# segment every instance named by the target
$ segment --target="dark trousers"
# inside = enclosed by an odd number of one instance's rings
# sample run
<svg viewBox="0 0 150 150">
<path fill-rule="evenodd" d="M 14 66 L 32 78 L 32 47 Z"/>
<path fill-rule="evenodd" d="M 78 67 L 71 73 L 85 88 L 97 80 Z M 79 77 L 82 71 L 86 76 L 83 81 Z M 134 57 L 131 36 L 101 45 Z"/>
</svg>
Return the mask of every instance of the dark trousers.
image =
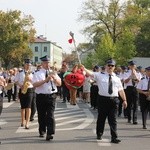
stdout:
<svg viewBox="0 0 150 150">
<path fill-rule="evenodd" d="M 90 89 L 90 95 L 91 103 L 91 107 L 97 108 L 95 107 L 97 107 L 97 103 L 98 91 L 98 86 L 96 85 L 92 85 Z"/>
<path fill-rule="evenodd" d="M 36 97 L 36 101 L 38 116 L 39 129 L 39 133 L 41 133 L 43 130 L 45 133 L 47 128 L 47 133 L 48 135 L 55 134 L 55 121 L 54 114 L 55 106 L 56 96 L 54 99 L 52 95 L 48 94 L 37 94 Z"/>
<path fill-rule="evenodd" d="M 13 97 L 13 101 L 16 101 L 17 99 L 18 93 L 17 86 L 18 85 L 14 84 L 14 92 Z"/>
<path fill-rule="evenodd" d="M 0 94 L 0 115 L 1 115 L 3 107 L 3 94 Z"/>
<path fill-rule="evenodd" d="M 142 115 L 142 121 L 143 127 L 146 127 L 147 116 L 149 111 L 150 111 L 150 101 L 146 100 L 146 96 L 143 94 L 139 94 L 140 106 L 141 111 Z"/>
<path fill-rule="evenodd" d="M 96 131 L 97 135 L 103 135 L 105 124 L 106 118 L 108 118 L 108 122 L 110 127 L 111 138 L 113 139 L 117 138 L 118 134 L 117 136 L 117 123 L 116 119 L 117 115 L 117 111 L 119 103 L 119 99 L 117 97 L 115 98 L 110 98 L 98 95 L 98 113 L 97 124 Z"/>
<path fill-rule="evenodd" d="M 31 113 L 30 120 L 34 119 L 34 116 L 36 112 L 36 94 L 37 93 L 33 92 L 33 97 L 31 105 Z"/>
<path fill-rule="evenodd" d="M 12 91 L 12 89 L 8 90 L 7 91 L 8 102 L 12 101 L 11 100 L 11 96 L 14 100 L 14 95 Z"/>
<path fill-rule="evenodd" d="M 127 109 L 127 113 L 128 121 L 131 121 L 131 113 L 133 109 L 133 123 L 136 122 L 137 122 L 137 118 L 138 104 L 138 100 L 139 98 L 138 93 L 136 89 L 136 87 L 130 86 L 128 86 L 126 90 L 126 96 L 128 105 L 126 111 Z"/>
<path fill-rule="evenodd" d="M 69 89 L 65 86 L 63 86 L 62 89 L 63 100 L 65 103 L 67 99 L 68 102 L 70 99 Z"/>
<path fill-rule="evenodd" d="M 118 115 L 119 117 L 122 113 L 122 109 L 123 110 L 123 114 L 126 119 L 127 115 L 127 110 L 125 108 L 124 109 L 122 105 L 123 101 L 120 95 L 119 97 L 119 101 L 120 99 L 118 111 Z M 123 90 L 126 91 L 126 89 Z M 126 93 L 126 92 L 125 91 L 125 93 Z"/>
</svg>

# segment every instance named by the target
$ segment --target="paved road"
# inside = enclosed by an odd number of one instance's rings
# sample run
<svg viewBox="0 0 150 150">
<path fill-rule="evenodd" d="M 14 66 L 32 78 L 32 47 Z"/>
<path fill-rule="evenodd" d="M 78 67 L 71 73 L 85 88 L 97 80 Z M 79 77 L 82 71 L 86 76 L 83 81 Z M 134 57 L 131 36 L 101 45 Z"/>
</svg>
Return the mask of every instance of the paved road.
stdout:
<svg viewBox="0 0 150 150">
<path fill-rule="evenodd" d="M 37 115 L 35 116 L 35 120 L 30 123 L 30 129 L 26 130 L 22 127 L 20 127 L 20 107 L 19 102 L 14 102 L 8 103 L 5 99 L 4 104 L 4 108 L 1 117 L 0 121 L 0 125 L 2 128 L 0 131 L 0 140 L 2 143 L 0 146 L 0 150 L 32 150 L 36 149 L 39 150 L 44 149 L 59 150 L 93 150 L 91 149 L 97 150 L 101 149 L 102 150 L 129 150 L 134 149 L 139 150 L 143 149 L 144 150 L 150 150 L 150 128 L 149 123 L 150 125 L 150 120 L 148 120 L 148 129 L 146 130 L 142 129 L 141 116 L 140 111 L 138 119 L 139 125 L 128 124 L 126 119 L 122 117 L 118 117 L 118 130 L 119 138 L 123 141 L 119 144 L 114 144 L 110 143 L 110 132 L 109 128 L 108 123 L 106 123 L 104 136 L 100 142 L 96 140 L 95 132 L 96 120 L 97 111 L 91 109 L 89 105 L 82 102 L 78 102 L 77 106 L 73 106 L 68 103 L 61 103 L 61 100 L 57 100 L 56 107 L 55 115 L 56 121 L 56 133 L 53 141 L 46 141 L 45 138 L 38 138 L 38 130 Z"/>
</svg>

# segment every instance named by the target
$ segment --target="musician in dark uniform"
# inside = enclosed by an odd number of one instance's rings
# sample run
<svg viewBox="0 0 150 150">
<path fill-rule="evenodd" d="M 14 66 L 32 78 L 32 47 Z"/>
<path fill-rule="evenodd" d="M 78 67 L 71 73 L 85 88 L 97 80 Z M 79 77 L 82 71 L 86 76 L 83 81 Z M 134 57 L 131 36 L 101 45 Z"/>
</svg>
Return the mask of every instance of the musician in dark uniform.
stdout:
<svg viewBox="0 0 150 150">
<path fill-rule="evenodd" d="M 146 74 L 140 81 L 137 86 L 137 89 L 139 93 L 140 106 L 142 114 L 142 119 L 143 129 L 147 129 L 146 124 L 147 119 L 147 115 L 150 110 L 150 66 L 146 68 L 145 67 Z"/>
<path fill-rule="evenodd" d="M 105 72 L 92 72 L 83 67 L 85 72 L 94 78 L 98 86 L 99 91 L 98 92 L 99 95 L 98 96 L 97 103 L 98 101 L 98 110 L 97 125 L 96 129 L 97 139 L 99 140 L 103 139 L 100 137 L 102 137 L 104 130 L 104 129 L 106 118 L 108 118 L 108 122 L 110 127 L 111 133 L 111 142 L 114 143 L 118 143 L 122 141 L 118 139 L 117 130 L 117 121 L 116 121 L 118 105 L 119 105 L 118 92 L 121 97 L 123 101 L 123 105 L 126 109 L 127 105 L 126 98 L 121 81 L 116 75 L 114 72 L 116 62 L 112 59 L 108 59 L 110 60 L 107 60 L 106 65 Z"/>
<path fill-rule="evenodd" d="M 40 58 L 42 62 L 41 65 L 42 65 L 42 69 L 41 69 L 34 74 L 33 82 L 34 88 L 35 86 L 36 98 L 36 102 L 38 115 L 39 131 L 39 137 L 44 137 L 44 134 L 47 132 L 46 140 L 48 141 L 52 139 L 53 139 L 53 134 L 55 134 L 55 120 L 54 115 L 56 96 L 57 90 L 57 86 L 61 86 L 61 79 L 55 71 L 50 70 L 50 66 L 49 62 L 50 60 L 48 56 L 47 55 L 41 58 Z"/>
<path fill-rule="evenodd" d="M 32 83 L 33 74 L 31 70 L 31 60 L 29 59 L 25 59 L 24 64 L 24 69 L 20 71 L 17 75 L 15 79 L 16 84 L 20 87 L 19 92 L 19 96 L 21 107 L 21 127 L 24 127 L 25 125 L 25 129 L 29 129 L 29 124 L 31 113 L 31 106 L 33 98 L 34 91 Z"/>
</svg>

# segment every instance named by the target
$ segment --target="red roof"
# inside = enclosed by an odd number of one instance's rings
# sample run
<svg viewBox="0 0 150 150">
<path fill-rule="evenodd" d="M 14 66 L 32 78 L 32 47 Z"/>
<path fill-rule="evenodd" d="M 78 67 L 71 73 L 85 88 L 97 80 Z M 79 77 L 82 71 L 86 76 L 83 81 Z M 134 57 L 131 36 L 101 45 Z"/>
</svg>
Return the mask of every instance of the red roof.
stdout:
<svg viewBox="0 0 150 150">
<path fill-rule="evenodd" d="M 51 41 L 47 41 L 46 38 L 45 38 L 38 37 L 34 39 L 34 42 L 37 43 L 46 43 Z"/>
</svg>

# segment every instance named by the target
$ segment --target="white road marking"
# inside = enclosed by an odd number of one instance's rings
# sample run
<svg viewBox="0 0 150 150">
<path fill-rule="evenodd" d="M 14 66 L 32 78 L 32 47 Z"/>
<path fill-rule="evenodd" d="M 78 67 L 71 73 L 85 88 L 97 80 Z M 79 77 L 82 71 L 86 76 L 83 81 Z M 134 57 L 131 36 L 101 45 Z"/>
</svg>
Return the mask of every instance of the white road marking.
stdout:
<svg viewBox="0 0 150 150">
<path fill-rule="evenodd" d="M 13 104 L 15 102 L 11 102 L 7 103 L 9 102 L 4 102 L 3 104 L 3 108 L 7 108 Z"/>
<path fill-rule="evenodd" d="M 62 131 L 69 130 L 67 131 L 72 130 L 83 129 L 90 125 L 93 122 L 94 118 L 93 114 L 87 109 L 83 109 L 83 112 L 85 112 L 81 114 L 83 115 L 84 113 L 85 116 L 79 119 L 73 119 L 77 116 L 75 115 L 80 115 L 75 113 L 71 116 L 70 114 L 70 118 L 74 120 L 66 121 L 61 123 L 57 123 L 56 121 L 56 131 Z M 21 132 L 27 133 L 34 132 L 38 132 L 38 127 L 32 128 L 28 129 L 30 130 L 25 130 L 24 127 L 19 127 L 16 132 L 17 133 L 23 133 Z M 81 121 L 83 122 L 79 125 L 75 127 L 71 128 L 64 128 L 66 127 L 61 128 L 57 128 L 58 126 L 60 127 L 64 125 L 76 122 L 81 122 Z M 39 124 L 37 123 L 39 122 L 34 122 L 36 123 L 32 123 L 28 126 L 32 127 Z M 59 119 L 59 116 L 61 119 L 62 115 L 58 115 L 56 119 L 60 120 Z M 71 114 L 74 112 L 70 112 Z M 66 117 L 68 117 L 67 115 Z"/>
<path fill-rule="evenodd" d="M 77 114 L 74 116 L 70 115 L 72 116 L 67 116 L 59 118 L 54 119 L 57 121 L 58 121 L 67 119 L 76 117 L 80 117 L 84 115 L 82 114 Z"/>
<path fill-rule="evenodd" d="M 107 147 L 110 146 L 111 146 L 110 140 L 108 139 L 103 139 L 101 140 L 97 140 L 99 146 L 102 146 L 100 147 L 105 146 L 106 147 L 107 145 Z"/>
<path fill-rule="evenodd" d="M 77 109 L 78 108 L 79 110 L 79 106 L 77 104 L 75 105 L 71 105 L 71 104 L 67 102 L 67 104 L 66 102 L 67 108 L 76 108 Z"/>
<path fill-rule="evenodd" d="M 55 114 L 63 113 L 66 112 L 75 111 L 78 110 L 74 108 L 68 109 L 69 108 L 66 109 L 62 108 L 64 109 L 60 108 L 62 109 L 56 109 Z M 80 109 L 79 108 L 79 110 L 80 110 Z"/>
<path fill-rule="evenodd" d="M 55 114 L 55 117 L 59 117 L 69 115 L 67 114 L 75 115 L 73 114 L 78 114 L 84 112 L 81 110 L 77 110 L 79 111 L 70 112 L 72 111 L 62 113 L 60 114 Z"/>
<path fill-rule="evenodd" d="M 1 119 L 0 120 L 0 126 L 6 124 L 8 123 L 4 120 L 2 119 Z"/>
<path fill-rule="evenodd" d="M 74 119 L 70 121 L 66 121 L 61 123 L 57 123 L 56 126 L 59 127 L 57 126 L 62 126 L 68 124 L 82 121 L 85 119 L 83 118 L 79 119 L 74 120 L 76 119 Z"/>
<path fill-rule="evenodd" d="M 98 145 L 102 147 L 103 146 L 111 146 L 111 144 L 109 139 L 104 139 L 102 136 L 102 140 L 97 140 L 98 144 Z M 96 131 L 97 130 L 93 129 L 93 132 L 96 136 Z"/>
<path fill-rule="evenodd" d="M 84 122 L 78 126 L 73 128 L 67 128 L 57 129 L 55 130 L 61 131 L 68 130 L 72 130 L 83 129 L 90 125 L 94 120 L 94 117 L 92 113 L 87 109 L 83 109 L 83 110 L 85 113 L 87 117 L 88 118 L 85 118 Z"/>
</svg>

